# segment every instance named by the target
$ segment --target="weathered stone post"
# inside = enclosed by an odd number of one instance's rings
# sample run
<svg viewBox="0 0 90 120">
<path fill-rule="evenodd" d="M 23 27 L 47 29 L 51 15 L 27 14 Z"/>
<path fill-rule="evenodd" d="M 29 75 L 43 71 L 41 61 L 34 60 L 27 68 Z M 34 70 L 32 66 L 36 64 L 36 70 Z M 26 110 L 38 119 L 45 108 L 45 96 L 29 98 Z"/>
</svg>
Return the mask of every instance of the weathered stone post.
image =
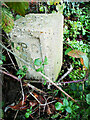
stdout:
<svg viewBox="0 0 90 120">
<path fill-rule="evenodd" d="M 63 43 L 63 16 L 64 15 L 56 13 L 58 14 L 29 14 L 24 17 L 21 18 L 15 21 L 14 29 L 11 31 L 10 36 L 11 34 L 11 39 L 14 43 L 14 51 L 18 56 L 22 58 L 27 62 L 31 64 L 32 64 L 32 59 L 34 60 L 38 58 L 40 58 L 43 60 L 45 57 L 45 55 L 48 59 L 48 65 L 45 65 L 44 72 L 45 70 L 45 75 L 49 77 L 51 80 L 55 81 L 57 78 L 60 71 L 62 65 Z M 42 76 L 41 76 L 36 72 L 31 69 L 29 65 L 28 67 L 27 78 L 42 79 Z M 18 64 L 20 68 L 25 64 L 16 58 Z M 17 50 L 16 47 L 19 46 L 21 47 L 20 50 Z"/>
</svg>

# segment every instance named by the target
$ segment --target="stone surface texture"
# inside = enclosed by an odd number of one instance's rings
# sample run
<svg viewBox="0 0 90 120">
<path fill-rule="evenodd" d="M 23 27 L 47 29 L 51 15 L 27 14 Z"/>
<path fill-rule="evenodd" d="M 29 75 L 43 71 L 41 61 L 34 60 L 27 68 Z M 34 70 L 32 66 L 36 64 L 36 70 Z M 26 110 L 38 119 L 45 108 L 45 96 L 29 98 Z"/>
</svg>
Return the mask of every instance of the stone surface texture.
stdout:
<svg viewBox="0 0 90 120">
<path fill-rule="evenodd" d="M 45 75 L 49 77 L 51 80 L 55 81 L 57 78 L 61 68 L 62 64 L 63 46 L 63 15 L 59 14 L 29 14 L 24 17 L 22 17 L 19 19 L 15 21 L 15 24 L 13 29 L 10 34 L 11 40 L 12 41 L 14 42 L 14 47 L 13 51 L 21 58 L 22 58 L 27 62 L 31 64 L 33 64 L 33 61 L 38 58 L 42 58 L 40 59 L 44 60 L 45 56 L 48 58 L 48 65 L 45 65 L 44 69 L 45 73 Z M 37 72 L 33 71 L 33 69 L 28 66 L 27 78 L 38 79 L 43 79 Z M 24 64 L 25 66 L 25 64 L 16 58 L 18 64 L 21 69 Z M 17 50 L 16 47 L 20 46 L 20 50 Z"/>
</svg>

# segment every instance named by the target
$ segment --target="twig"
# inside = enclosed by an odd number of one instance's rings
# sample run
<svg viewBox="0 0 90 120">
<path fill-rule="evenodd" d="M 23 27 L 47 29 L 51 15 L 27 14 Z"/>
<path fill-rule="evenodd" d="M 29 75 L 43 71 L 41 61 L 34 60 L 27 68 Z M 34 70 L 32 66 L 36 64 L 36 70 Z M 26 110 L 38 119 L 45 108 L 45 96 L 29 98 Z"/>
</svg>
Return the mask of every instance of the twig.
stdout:
<svg viewBox="0 0 90 120">
<path fill-rule="evenodd" d="M 15 76 L 2 70 L 0 70 L 0 72 L 9 76 L 17 80 L 18 81 L 20 81 L 20 79 L 19 79 Z"/>
<path fill-rule="evenodd" d="M 64 41 L 64 43 L 71 47 L 73 50 L 74 48 L 73 47 L 68 44 L 68 43 Z"/>
<path fill-rule="evenodd" d="M 29 91 L 30 95 L 32 95 L 39 104 L 41 104 L 41 102 L 30 92 Z"/>
<path fill-rule="evenodd" d="M 15 120 L 18 114 L 19 110 L 17 110 L 15 115 L 14 120 Z"/>
<path fill-rule="evenodd" d="M 20 78 L 20 82 L 22 93 L 23 100 L 22 101 L 22 106 L 24 103 L 24 94 L 23 87 L 21 79 Z"/>
<path fill-rule="evenodd" d="M 57 81 L 59 81 L 66 77 L 73 69 L 72 65 L 70 65 L 70 67 L 66 73 Z"/>
<path fill-rule="evenodd" d="M 79 80 L 75 81 L 63 82 L 57 83 L 57 85 L 64 84 L 72 83 L 76 83 L 86 81 L 89 79 L 85 79 L 83 80 Z"/>
<path fill-rule="evenodd" d="M 7 52 L 9 57 L 12 63 L 15 68 L 15 70 L 17 70 L 15 65 L 8 51 Z"/>
<path fill-rule="evenodd" d="M 28 83 L 27 82 L 26 86 L 30 87 L 36 91 L 39 91 L 40 93 L 47 94 L 45 92 L 39 89 L 32 85 Z"/>
<path fill-rule="evenodd" d="M 68 97 L 71 98 L 74 102 L 78 102 L 75 100 L 69 95 L 60 87 L 55 84 L 57 83 L 55 83 L 51 80 L 45 75 L 40 72 L 37 73 L 44 77 L 57 88 L 62 92 Z M 10 50 L 5 47 L 5 46 L 0 43 L 1 46 L 8 51 L 18 58 L 20 60 L 25 63 L 25 64 L 30 66 L 32 69 L 36 71 L 30 64 L 21 58 L 19 57 L 14 53 Z"/>
<path fill-rule="evenodd" d="M 52 101 L 47 103 L 47 102 L 44 104 L 41 103 L 31 92 L 29 92 L 36 100 L 40 105 L 41 106 L 45 106 L 50 104 L 54 102 L 56 102 L 56 100 Z"/>
<path fill-rule="evenodd" d="M 40 72 L 38 73 L 40 74 L 44 77 L 57 88 L 66 95 L 66 96 L 70 98 L 75 102 L 78 102 L 75 100 L 68 94 L 60 87 L 55 84 L 57 83 L 55 83 L 51 80 L 45 75 Z"/>
</svg>

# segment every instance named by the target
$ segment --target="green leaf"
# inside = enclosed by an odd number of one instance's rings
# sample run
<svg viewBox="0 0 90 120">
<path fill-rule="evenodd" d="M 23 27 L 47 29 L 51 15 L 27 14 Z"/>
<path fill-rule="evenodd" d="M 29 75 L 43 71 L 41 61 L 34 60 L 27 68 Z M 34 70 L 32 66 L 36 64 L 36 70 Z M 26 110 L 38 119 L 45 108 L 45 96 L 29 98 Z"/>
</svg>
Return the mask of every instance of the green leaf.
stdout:
<svg viewBox="0 0 90 120">
<path fill-rule="evenodd" d="M 70 100 L 69 105 L 72 106 L 73 104 L 72 100 L 71 102 Z"/>
<path fill-rule="evenodd" d="M 58 103 L 55 103 L 55 106 L 56 110 L 61 110 L 59 109 L 63 106 L 60 102 L 56 102 Z"/>
<path fill-rule="evenodd" d="M 16 49 L 19 50 L 20 50 L 20 46 L 17 46 Z"/>
<path fill-rule="evenodd" d="M 29 110 L 31 109 L 27 109 L 27 112 L 31 111 Z"/>
<path fill-rule="evenodd" d="M 71 113 L 72 111 L 73 110 L 69 107 L 68 107 L 66 108 L 65 108 L 68 113 Z"/>
<path fill-rule="evenodd" d="M 44 6 L 40 6 L 39 11 L 42 12 L 44 11 Z"/>
<path fill-rule="evenodd" d="M 29 5 L 29 2 L 25 2 L 21 1 L 23 2 L 6 2 L 7 6 L 8 6 L 12 9 L 15 11 L 13 12 L 15 12 L 22 16 L 25 16 L 25 10 L 28 9 Z"/>
<path fill-rule="evenodd" d="M 63 105 L 65 106 L 69 106 L 67 105 L 69 104 L 67 99 L 64 99 L 63 101 Z"/>
<path fill-rule="evenodd" d="M 37 72 L 41 72 L 40 71 L 42 72 L 44 69 L 44 67 L 42 66 L 40 68 L 36 69 Z"/>
<path fill-rule="evenodd" d="M 24 65 L 23 67 L 22 65 L 23 70 L 26 71 L 29 69 Z"/>
<path fill-rule="evenodd" d="M 48 60 L 46 56 L 45 55 L 44 64 L 45 65 L 49 64 L 48 63 Z"/>
<path fill-rule="evenodd" d="M 61 113 L 56 113 L 56 114 L 51 116 L 52 120 L 53 119 L 57 118 L 60 114 Z"/>
<path fill-rule="evenodd" d="M 35 58 L 34 65 L 39 66 L 42 64 L 42 60 L 39 58 L 37 58 L 36 60 Z"/>
<path fill-rule="evenodd" d="M 25 112 L 25 117 L 28 118 L 29 118 L 30 114 L 27 112 L 26 114 Z"/>
<path fill-rule="evenodd" d="M 83 59 L 85 67 L 89 68 L 89 61 L 87 56 L 86 55 L 86 54 L 80 56 L 83 58 Z"/>
<path fill-rule="evenodd" d="M 6 56 L 2 55 L 1 58 L 3 61 L 6 61 Z"/>
<path fill-rule="evenodd" d="M 0 65 L 4 64 L 3 63 L 2 59 L 1 61 L 0 59 Z"/>
<path fill-rule="evenodd" d="M 46 79 L 43 84 L 44 85 L 46 85 L 47 81 Z"/>
<path fill-rule="evenodd" d="M 72 83 L 70 86 L 70 88 L 74 91 L 78 90 L 77 89 L 77 87 L 75 83 Z"/>
<path fill-rule="evenodd" d="M 87 104 L 89 104 L 90 106 L 90 94 L 87 94 L 86 97 Z"/>
<path fill-rule="evenodd" d="M 68 55 L 66 54 L 72 50 L 72 48 L 69 48 L 65 51 L 65 55 Z"/>
</svg>

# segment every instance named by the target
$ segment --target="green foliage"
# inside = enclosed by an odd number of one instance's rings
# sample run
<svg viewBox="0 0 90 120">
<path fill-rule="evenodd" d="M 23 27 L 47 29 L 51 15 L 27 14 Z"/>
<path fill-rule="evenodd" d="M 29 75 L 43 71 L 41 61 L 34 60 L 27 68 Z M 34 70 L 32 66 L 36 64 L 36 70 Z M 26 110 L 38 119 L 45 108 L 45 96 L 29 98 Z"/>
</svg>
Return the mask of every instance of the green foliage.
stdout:
<svg viewBox="0 0 90 120">
<path fill-rule="evenodd" d="M 37 58 L 36 60 L 35 58 L 34 65 L 39 66 L 42 64 L 42 60 L 39 58 Z"/>
<path fill-rule="evenodd" d="M 29 117 L 32 112 L 32 105 L 29 110 L 28 108 L 26 114 L 25 112 L 25 117 L 28 118 L 29 118 Z"/>
<path fill-rule="evenodd" d="M 3 63 L 2 59 L 1 61 L 0 59 L 0 65 L 4 64 Z"/>
<path fill-rule="evenodd" d="M 2 54 L 0 54 L 0 59 L 1 59 L 0 61 L 0 65 L 2 65 L 4 60 L 5 61 L 6 61 L 6 57 Z"/>
<path fill-rule="evenodd" d="M 88 31 L 90 28 L 90 24 L 89 15 L 88 13 L 90 5 L 89 7 L 85 7 L 81 8 L 79 7 L 83 5 L 83 3 L 75 3 L 73 2 L 68 4 L 67 2 L 64 8 L 64 12 L 63 12 L 65 19 L 65 25 L 64 32 L 65 38 L 63 39 L 66 39 L 68 37 L 74 40 L 75 39 L 81 34 L 83 36 L 85 36 L 87 33 L 87 38 L 88 36 L 89 31 Z"/>
<path fill-rule="evenodd" d="M 86 71 L 77 69 L 75 70 L 73 70 L 69 75 L 69 77 L 73 80 L 75 80 L 84 79 L 84 78 L 86 75 Z"/>
<path fill-rule="evenodd" d="M 79 108 L 77 105 L 73 105 L 73 102 L 71 101 L 67 102 L 69 101 L 65 98 L 63 101 L 63 105 L 59 102 L 55 103 L 55 106 L 56 110 L 63 111 L 64 113 L 65 109 L 68 113 L 73 113 L 75 110 Z"/>
<path fill-rule="evenodd" d="M 22 16 L 25 16 L 25 12 L 28 8 L 29 7 L 29 3 L 27 2 L 22 2 L 24 1 L 20 2 L 6 2 L 7 6 L 9 6 L 10 9 L 14 10 L 14 12 L 15 12 Z"/>
<path fill-rule="evenodd" d="M 43 61 L 39 58 L 35 59 L 34 64 L 35 66 L 40 67 L 35 70 L 38 72 L 42 72 L 44 75 L 44 65 L 47 65 L 48 63 L 46 55 L 44 61 Z"/>
<path fill-rule="evenodd" d="M 40 12 L 44 12 L 45 8 L 44 10 L 44 6 L 40 6 L 39 9 Z"/>
<path fill-rule="evenodd" d="M 34 64 L 37 68 L 36 69 L 37 72 L 41 72 L 41 73 L 45 74 L 44 70 L 44 66 L 48 64 L 48 60 L 46 56 L 45 57 L 43 61 L 39 58 L 38 58 L 34 60 Z M 45 80 L 43 84 L 46 85 L 46 79 L 43 77 Z"/>
<path fill-rule="evenodd" d="M 56 110 L 60 110 L 63 105 L 59 102 L 58 102 L 54 104 L 56 105 L 55 106 Z"/>
<path fill-rule="evenodd" d="M 86 97 L 87 104 L 89 104 L 90 106 L 90 94 L 87 94 Z"/>
<path fill-rule="evenodd" d="M 72 46 L 73 49 L 76 49 L 81 51 L 85 53 L 89 53 L 89 48 L 88 44 L 85 44 L 82 40 L 80 41 L 75 40 L 71 41 L 69 39 L 67 43 L 71 46 Z"/>
<path fill-rule="evenodd" d="M 7 33 L 9 33 L 12 29 L 14 25 L 14 19 L 9 9 L 6 8 L 2 8 L 2 19 L 1 26 L 3 30 Z"/>
<path fill-rule="evenodd" d="M 16 74 L 19 75 L 20 78 L 23 78 L 25 76 L 28 69 L 26 66 L 21 67 L 24 69 L 19 69 Z"/>
</svg>

